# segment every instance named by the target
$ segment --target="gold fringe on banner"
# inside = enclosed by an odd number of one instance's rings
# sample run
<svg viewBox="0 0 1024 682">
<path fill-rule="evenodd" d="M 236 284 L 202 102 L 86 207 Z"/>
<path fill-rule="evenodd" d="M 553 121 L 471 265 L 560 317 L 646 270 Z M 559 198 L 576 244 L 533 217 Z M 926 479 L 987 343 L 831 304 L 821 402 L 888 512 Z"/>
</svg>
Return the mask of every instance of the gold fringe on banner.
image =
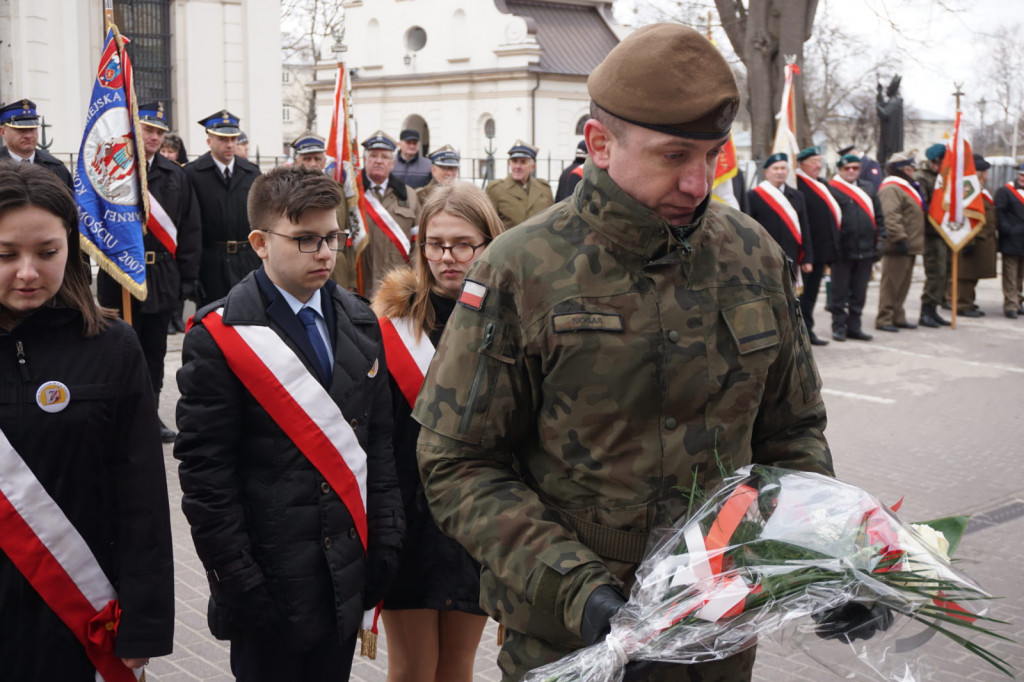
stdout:
<svg viewBox="0 0 1024 682">
<path fill-rule="evenodd" d="M 137 284 L 132 278 L 125 273 L 105 254 L 93 243 L 79 231 L 80 242 L 82 249 L 95 260 L 100 268 L 109 275 L 119 284 L 127 289 L 137 300 L 146 301 L 148 294 L 148 289 L 145 282 L 141 285 Z"/>
<path fill-rule="evenodd" d="M 359 633 L 361 644 L 360 655 L 375 661 L 377 655 L 377 644 L 378 634 L 368 629 L 361 629 Z"/>
</svg>

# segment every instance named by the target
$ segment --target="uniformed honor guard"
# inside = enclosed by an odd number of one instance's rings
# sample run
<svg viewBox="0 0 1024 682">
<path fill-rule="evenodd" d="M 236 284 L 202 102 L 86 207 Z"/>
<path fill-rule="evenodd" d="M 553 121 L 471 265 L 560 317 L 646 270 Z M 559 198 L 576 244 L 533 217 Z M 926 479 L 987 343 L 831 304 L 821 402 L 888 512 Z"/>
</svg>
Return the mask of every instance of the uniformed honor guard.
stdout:
<svg viewBox="0 0 1024 682">
<path fill-rule="evenodd" d="M 460 165 L 460 155 L 451 145 L 445 145 L 428 155 L 431 162 L 431 180 L 426 186 L 419 188 L 416 192 L 421 207 L 425 204 L 426 200 L 437 187 L 449 185 L 458 178 Z"/>
<path fill-rule="evenodd" d="M 756 221 L 709 197 L 718 160 L 740 103 L 739 91 L 728 63 L 702 33 L 678 24 L 657 24 L 639 29 L 614 48 L 590 76 L 591 116 L 584 129 L 590 155 L 575 201 L 564 201 L 496 238 L 469 272 L 412 414 L 423 425 L 417 448 L 426 497 L 440 529 L 461 542 L 482 565 L 480 605 L 504 626 L 506 635 L 498 661 L 504 682 L 520 680 L 527 671 L 602 639 L 632 586 L 653 527 L 686 515 L 684 491 L 695 485 L 710 489 L 720 481 L 720 463 L 737 468 L 752 462 L 831 474 L 820 382 L 796 302 L 793 276 L 781 248 Z M 626 680 L 750 680 L 754 656 L 752 648 L 734 657 L 686 668 L 665 664 L 629 663 Z"/>
<path fill-rule="evenodd" d="M 416 193 L 392 173 L 395 162 L 396 142 L 383 131 L 378 130 L 362 142 L 365 152 L 362 179 L 364 190 L 374 211 L 366 226 L 370 245 L 362 253 L 362 275 L 364 292 L 367 297 L 372 297 L 380 281 L 388 271 L 396 267 L 409 266 L 411 245 L 415 238 L 420 205 Z"/>
<path fill-rule="evenodd" d="M 388 372 L 378 321 L 364 300 L 329 281 L 336 253 L 345 243 L 334 216 L 344 197 L 338 184 L 323 173 L 301 168 L 280 167 L 257 179 L 250 202 L 251 244 L 264 264 L 232 288 L 226 297 L 198 311 L 183 344 L 175 457 L 180 460 L 181 502 L 210 585 L 209 626 L 214 637 L 231 640 L 230 669 L 239 681 L 347 680 L 364 611 L 377 605 L 397 569 L 404 522 L 392 451 L 392 410 Z"/>
<path fill-rule="evenodd" d="M 939 232 L 928 219 L 924 232 L 924 249 L 923 256 L 925 275 L 925 282 L 922 292 L 919 325 L 934 328 L 951 325 L 949 321 L 941 316 L 937 309 L 942 305 L 945 296 L 949 272 L 950 250 Z M 922 188 L 926 207 L 930 206 L 939 170 L 946 151 L 945 144 L 935 143 L 925 150 L 926 163 L 917 169 L 914 178 Z M 926 208 L 926 221 L 928 212 Z"/>
<path fill-rule="evenodd" d="M 781 152 L 769 156 L 763 163 L 764 180 L 748 193 L 749 213 L 781 246 L 794 267 L 805 273 L 812 269 L 813 250 L 809 233 L 806 205 L 802 194 L 787 185 L 786 181 L 789 171 L 789 156 Z"/>
<path fill-rule="evenodd" d="M 837 163 L 837 173 L 829 182 L 829 188 L 840 207 L 842 215 L 838 259 L 832 265 L 832 293 L 831 304 L 833 340 L 842 342 L 848 339 L 870 341 L 872 336 L 863 331 L 862 316 L 873 263 L 881 260 L 886 231 L 883 212 L 870 182 L 861 179 L 861 156 L 848 154 L 841 157 Z"/>
<path fill-rule="evenodd" d="M 958 273 L 958 315 L 974 318 L 985 316 L 985 312 L 976 304 L 976 287 L 979 279 L 996 278 L 998 217 L 994 198 L 986 186 L 991 165 L 981 154 L 974 154 L 975 169 L 981 187 L 985 209 L 985 224 L 972 241 L 961 249 Z"/>
<path fill-rule="evenodd" d="M 536 168 L 537 148 L 518 139 L 508 151 L 509 159 L 509 174 L 506 178 L 489 183 L 486 188 L 486 192 L 507 229 L 515 226 L 551 206 L 554 202 L 550 186 L 547 181 L 532 176 Z"/>
<path fill-rule="evenodd" d="M 240 130 L 236 143 L 236 156 L 247 160 L 249 155 L 249 139 L 246 133 L 242 130 Z"/>
<path fill-rule="evenodd" d="M 898 151 L 889 156 L 885 168 L 886 176 L 878 193 L 878 199 L 882 209 L 886 231 L 884 252 L 879 290 L 879 305 L 875 325 L 876 329 L 888 332 L 897 332 L 901 329 L 913 329 L 918 327 L 907 319 L 904 303 L 910 288 L 915 258 L 922 253 L 924 245 L 924 234 L 927 209 L 921 188 L 914 178 L 916 162 L 912 152 Z"/>
<path fill-rule="evenodd" d="M 199 203 L 202 223 L 202 250 L 196 303 L 203 305 L 224 296 L 231 287 L 259 265 L 259 259 L 252 250 L 247 238 L 250 231 L 246 210 L 249 190 L 260 172 L 255 165 L 236 155 L 237 138 L 240 134 L 238 117 L 224 109 L 198 122 L 206 129 L 209 151 L 187 165 L 184 170 L 194 189 Z"/>
<path fill-rule="evenodd" d="M 800 151 L 797 156 L 798 167 L 796 171 L 798 190 L 804 198 L 807 212 L 810 240 L 813 247 L 813 255 L 810 261 L 812 268 L 803 273 L 804 289 L 800 296 L 800 305 L 812 345 L 827 345 L 828 341 L 817 336 L 814 331 L 814 319 L 813 314 L 825 269 L 838 258 L 839 226 L 841 222 L 841 209 L 825 183 L 819 179 L 823 168 L 821 147 L 813 146 Z"/>
<path fill-rule="evenodd" d="M 40 165 L 56 175 L 69 189 L 73 189 L 72 175 L 65 165 L 46 150 L 37 147 L 40 119 L 35 103 L 27 99 L 22 99 L 0 108 L 0 136 L 5 144 L 0 150 L 0 160 L 9 160 L 16 163 L 27 162 Z"/>
<path fill-rule="evenodd" d="M 576 186 L 582 178 L 583 174 L 583 165 L 588 155 L 588 153 L 585 140 L 581 140 L 577 146 L 573 163 L 568 166 L 562 173 L 559 179 L 558 188 L 555 197 L 556 202 L 563 200 L 572 194 Z"/>
<path fill-rule="evenodd" d="M 132 324 L 144 353 L 157 404 L 163 383 L 168 329 L 179 303 L 194 296 L 199 267 L 200 245 L 200 214 L 194 191 L 182 167 L 159 154 L 168 128 L 162 103 L 139 104 L 140 133 L 146 157 L 150 210 L 150 219 L 144 241 L 148 295 L 145 301 L 132 300 Z M 122 287 L 102 270 L 97 279 L 97 292 L 101 305 L 123 311 Z M 166 443 L 173 442 L 176 433 L 161 422 L 161 440 Z"/>
</svg>

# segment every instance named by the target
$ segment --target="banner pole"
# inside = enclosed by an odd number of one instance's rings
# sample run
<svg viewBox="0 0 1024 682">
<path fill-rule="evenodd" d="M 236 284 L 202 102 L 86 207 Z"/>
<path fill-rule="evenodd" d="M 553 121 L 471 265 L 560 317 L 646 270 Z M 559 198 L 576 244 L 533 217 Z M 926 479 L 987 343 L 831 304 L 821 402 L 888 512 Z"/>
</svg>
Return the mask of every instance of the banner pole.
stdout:
<svg viewBox="0 0 1024 682">
<path fill-rule="evenodd" d="M 132 325 L 132 320 L 131 295 L 127 287 L 122 286 L 122 319 L 130 325 Z"/>
<path fill-rule="evenodd" d="M 958 296 L 958 272 L 959 250 L 952 251 L 952 271 L 951 294 L 951 330 L 957 330 L 957 318 L 958 306 L 957 302 Z"/>
</svg>

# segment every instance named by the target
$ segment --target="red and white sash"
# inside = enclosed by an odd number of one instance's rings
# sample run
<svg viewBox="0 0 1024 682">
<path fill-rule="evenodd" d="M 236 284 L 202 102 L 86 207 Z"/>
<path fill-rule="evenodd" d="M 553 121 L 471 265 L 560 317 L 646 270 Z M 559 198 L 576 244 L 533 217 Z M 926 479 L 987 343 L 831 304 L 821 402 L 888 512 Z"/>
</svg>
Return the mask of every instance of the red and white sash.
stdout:
<svg viewBox="0 0 1024 682">
<path fill-rule="evenodd" d="M 393 320 L 385 317 L 379 320 L 390 374 L 395 380 L 410 406 L 414 406 L 426 373 L 435 351 L 434 347 L 426 333 L 421 333 L 417 339 L 415 322 L 410 318 L 398 318 Z"/>
<path fill-rule="evenodd" d="M 114 654 L 114 642 L 120 617 L 116 592 L 83 538 L 13 447 L 5 435 L 0 431 L 0 529 L 0 547 L 40 596 L 82 644 L 97 673 L 97 680 L 105 682 L 136 682 L 136 675 Z"/>
<path fill-rule="evenodd" d="M 994 198 L 987 189 L 983 189 L 982 192 L 983 197 L 986 202 L 991 205 L 994 205 Z"/>
<path fill-rule="evenodd" d="M 177 232 L 176 227 L 171 219 L 162 206 L 153 195 L 149 193 L 149 205 L 150 211 L 146 227 L 171 254 L 176 258 L 177 238 Z"/>
<path fill-rule="evenodd" d="M 798 216 L 790 201 L 784 196 L 783 192 L 767 181 L 763 181 L 753 189 L 770 207 L 786 225 L 799 247 L 798 262 L 803 261 L 802 235 Z"/>
<path fill-rule="evenodd" d="M 832 178 L 828 185 L 844 193 L 858 205 L 871 219 L 873 225 L 877 230 L 877 224 L 874 212 L 873 202 L 870 196 L 860 188 L 843 180 L 838 174 Z"/>
<path fill-rule="evenodd" d="M 367 456 L 351 426 L 327 391 L 277 333 L 267 326 L 249 325 L 229 326 L 222 321 L 223 307 L 207 314 L 201 321 L 222 352 L 231 370 L 270 416 L 335 490 L 351 515 L 365 551 L 367 546 L 366 492 Z"/>
<path fill-rule="evenodd" d="M 923 199 L 917 191 L 906 179 L 895 176 L 889 176 L 880 184 L 880 189 L 889 186 L 894 186 L 898 188 L 908 195 L 923 211 L 924 207 Z"/>
<path fill-rule="evenodd" d="M 1009 189 L 1011 194 L 1019 201 L 1024 204 L 1024 190 L 1016 188 L 1012 183 L 1009 182 L 1005 184 L 1005 187 Z"/>
<path fill-rule="evenodd" d="M 366 202 L 365 209 L 367 214 L 370 219 L 397 248 L 407 263 L 410 258 L 410 241 L 404 232 L 373 192 L 366 192 L 365 197 Z"/>
<path fill-rule="evenodd" d="M 837 229 L 841 224 L 841 209 L 837 201 L 824 184 L 798 168 L 795 173 L 800 177 L 804 179 L 806 184 L 810 190 L 824 202 L 828 205 L 836 221 Z"/>
</svg>

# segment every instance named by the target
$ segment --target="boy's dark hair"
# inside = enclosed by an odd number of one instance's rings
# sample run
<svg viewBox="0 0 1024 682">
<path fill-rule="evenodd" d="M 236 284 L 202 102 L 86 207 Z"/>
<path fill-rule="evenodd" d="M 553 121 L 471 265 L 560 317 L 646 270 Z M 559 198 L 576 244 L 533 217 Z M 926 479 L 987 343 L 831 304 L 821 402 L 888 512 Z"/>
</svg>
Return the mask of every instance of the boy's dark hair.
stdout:
<svg viewBox="0 0 1024 682">
<path fill-rule="evenodd" d="M 343 196 L 340 186 L 336 181 L 322 172 L 300 167 L 278 167 L 256 179 L 248 193 L 247 212 L 251 230 L 265 229 L 276 217 L 285 216 L 291 223 L 298 223 L 306 212 L 313 210 L 333 210 L 342 204 Z"/>
</svg>

